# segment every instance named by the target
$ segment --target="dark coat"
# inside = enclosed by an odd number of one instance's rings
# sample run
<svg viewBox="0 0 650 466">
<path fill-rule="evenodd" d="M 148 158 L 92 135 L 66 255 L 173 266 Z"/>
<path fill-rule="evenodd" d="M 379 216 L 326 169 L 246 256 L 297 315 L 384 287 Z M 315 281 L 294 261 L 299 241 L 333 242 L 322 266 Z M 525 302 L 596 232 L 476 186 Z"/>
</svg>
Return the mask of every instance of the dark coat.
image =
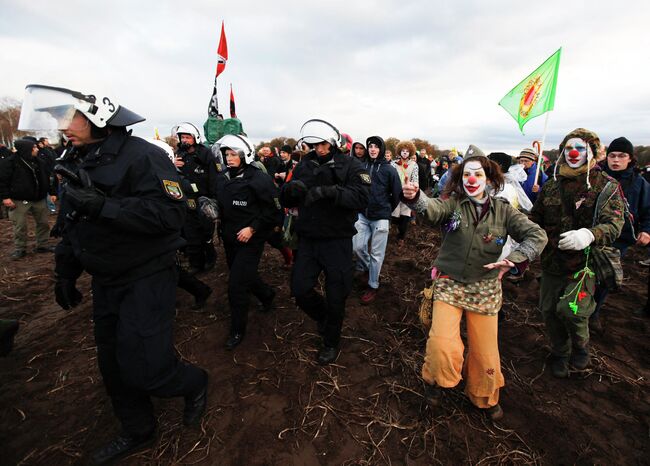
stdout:
<svg viewBox="0 0 650 466">
<path fill-rule="evenodd" d="M 230 170 L 224 172 L 218 177 L 217 191 L 217 199 L 219 207 L 222 231 L 222 237 L 225 242 L 237 242 L 237 232 L 246 227 L 251 227 L 256 231 L 249 242 L 265 241 L 269 233 L 277 226 L 281 225 L 283 217 L 278 198 L 278 191 L 269 175 L 252 165 L 246 165 L 240 174 L 231 178 Z"/>
<path fill-rule="evenodd" d="M 346 156 L 337 151 L 329 158 L 320 160 L 315 151 L 309 151 L 298 164 L 293 172 L 292 181 L 283 185 L 280 198 L 283 206 L 289 208 L 298 207 L 299 215 L 296 224 L 296 231 L 299 236 L 318 239 L 333 238 L 350 238 L 356 234 L 355 223 L 358 218 L 358 212 L 363 211 L 368 205 L 371 180 L 369 175 L 358 160 L 353 157 Z M 288 194 L 291 184 L 301 181 L 309 188 L 321 186 L 337 186 L 337 194 L 335 198 L 320 199 L 309 206 L 304 205 L 304 197 L 296 206 L 295 201 Z"/>
<path fill-rule="evenodd" d="M 186 199 L 180 187 L 179 175 L 162 149 L 126 132 L 116 130 L 101 142 L 90 146 L 79 164 L 89 175 L 95 187 L 105 194 L 106 198 L 99 216 L 93 220 L 86 218 L 66 219 L 61 243 L 56 246 L 56 274 L 65 278 L 76 278 L 86 269 L 99 283 L 113 285 L 124 284 L 174 265 L 176 250 L 185 244 L 179 233 L 184 222 Z M 66 202 L 65 185 L 62 197 L 62 213 L 73 210 Z"/>
<path fill-rule="evenodd" d="M 633 226 L 630 222 L 630 218 L 626 218 L 622 233 L 616 242 L 628 246 L 633 245 L 636 241 L 633 234 L 632 227 L 634 227 L 634 232 L 637 236 L 641 232 L 650 233 L 650 185 L 642 176 L 635 172 L 633 166 L 623 171 L 613 171 L 605 166 L 605 171 L 620 183 L 629 206 L 629 210 L 632 215 Z"/>
<path fill-rule="evenodd" d="M 376 140 L 380 142 L 380 152 L 377 159 L 373 160 L 369 158 L 363 163 L 363 168 L 370 174 L 371 182 L 369 201 L 367 207 L 363 213 L 367 219 L 372 220 L 390 219 L 392 211 L 396 208 L 400 201 L 400 195 L 402 191 L 402 186 L 396 169 L 389 162 L 385 160 L 385 144 L 382 138 L 375 137 Z"/>
<path fill-rule="evenodd" d="M 196 199 L 201 196 L 206 196 L 212 198 L 216 198 L 216 186 L 218 174 L 216 165 L 216 161 L 210 149 L 202 145 L 196 144 L 194 153 L 180 152 L 176 155 L 184 160 L 185 165 L 179 169 L 184 178 L 184 191 L 188 198 L 192 199 Z"/>
<path fill-rule="evenodd" d="M 50 181 L 49 173 L 45 163 L 41 158 L 32 156 L 31 151 L 34 144 L 26 143 L 22 148 L 19 140 L 16 145 L 18 151 L 7 157 L 0 160 L 0 199 L 9 199 L 23 201 L 40 201 L 44 199 L 48 193 L 54 195 L 55 191 Z"/>
</svg>

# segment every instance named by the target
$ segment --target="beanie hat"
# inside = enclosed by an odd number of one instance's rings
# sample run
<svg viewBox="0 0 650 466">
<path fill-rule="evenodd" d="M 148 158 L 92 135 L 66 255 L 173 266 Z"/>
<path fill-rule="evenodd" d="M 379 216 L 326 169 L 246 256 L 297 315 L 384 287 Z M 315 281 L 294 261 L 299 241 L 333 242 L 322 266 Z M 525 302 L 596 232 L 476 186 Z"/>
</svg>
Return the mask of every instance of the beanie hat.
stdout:
<svg viewBox="0 0 650 466">
<path fill-rule="evenodd" d="M 512 157 L 505 153 L 501 152 L 497 152 L 495 153 L 491 153 L 488 155 L 488 159 L 492 160 L 500 166 L 502 172 L 505 173 L 507 172 L 512 163 Z"/>
<path fill-rule="evenodd" d="M 292 149 L 290 145 L 286 144 L 282 146 L 280 150 L 281 152 L 285 152 L 290 154 L 292 153 Z"/>
<path fill-rule="evenodd" d="M 631 142 L 627 138 L 623 137 L 620 137 L 613 140 L 610 144 L 607 149 L 607 155 L 611 152 L 620 152 L 627 153 L 631 157 L 633 157 L 634 148 Z"/>
<path fill-rule="evenodd" d="M 470 144 L 465 154 L 465 160 L 469 159 L 470 158 L 483 157 L 487 157 L 486 156 L 479 148 L 474 145 Z"/>
<path fill-rule="evenodd" d="M 531 160 L 536 163 L 538 156 L 538 155 L 536 151 L 530 148 L 526 148 L 522 150 L 517 158 L 520 159 L 526 159 Z"/>
</svg>

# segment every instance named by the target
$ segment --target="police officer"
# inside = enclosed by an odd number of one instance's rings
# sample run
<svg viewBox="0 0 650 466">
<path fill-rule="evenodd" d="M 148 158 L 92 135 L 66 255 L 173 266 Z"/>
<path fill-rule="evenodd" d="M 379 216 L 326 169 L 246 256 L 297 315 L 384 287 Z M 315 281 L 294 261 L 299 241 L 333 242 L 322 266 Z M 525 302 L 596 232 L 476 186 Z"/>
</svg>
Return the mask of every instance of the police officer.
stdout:
<svg viewBox="0 0 650 466">
<path fill-rule="evenodd" d="M 336 361 L 339 351 L 339 344 L 345 309 L 345 301 L 351 289 L 352 279 L 352 238 L 356 232 L 354 225 L 357 219 L 358 212 L 366 208 L 369 199 L 370 177 L 356 158 L 344 156 L 338 149 L 341 139 L 339 131 L 331 124 L 323 120 L 314 119 L 308 121 L 302 126 L 300 143 L 307 143 L 311 148 L 294 169 L 291 181 L 284 184 L 281 193 L 281 203 L 288 208 L 298 207 L 296 230 L 299 237 L 298 256 L 294 265 L 291 286 L 297 305 L 317 322 L 319 331 L 323 337 L 323 345 L 317 356 L 317 362 L 323 365 Z M 325 298 L 314 289 L 321 272 L 325 272 Z"/>
<path fill-rule="evenodd" d="M 184 237 L 187 241 L 186 253 L 190 264 L 189 273 L 193 274 L 213 268 L 216 261 L 216 254 L 213 242 L 214 224 L 199 215 L 197 201 L 199 197 L 204 196 L 214 198 L 215 194 L 217 173 L 216 164 L 211 150 L 201 144 L 201 138 L 198 129 L 190 123 L 184 122 L 174 127 L 174 132 L 179 141 L 175 164 L 186 180 L 188 186 L 192 189 L 186 190 L 188 209 L 186 220 L 183 230 Z"/>
<path fill-rule="evenodd" d="M 85 269 L 92 277 L 93 315 L 98 364 L 115 413 L 122 425 L 123 433 L 93 454 L 93 463 L 104 464 L 153 442 L 156 422 L 150 397 L 185 397 L 183 420 L 186 425 L 198 425 L 206 407 L 207 373 L 196 366 L 179 361 L 174 352 L 173 338 L 176 286 L 175 251 L 184 244 L 179 232 L 185 213 L 185 199 L 174 167 L 161 155 L 160 149 L 126 131 L 126 126 L 145 120 L 106 96 L 85 95 L 71 90 L 38 85 L 28 85 L 18 127 L 22 129 L 60 130 L 79 154 L 80 163 L 76 176 L 70 176 L 63 193 L 64 211 L 68 213 L 63 229 L 63 237 L 55 252 L 56 302 L 67 310 L 81 303 L 82 295 L 76 287 L 76 280 Z"/>
<path fill-rule="evenodd" d="M 271 310 L 276 291 L 262 281 L 258 272 L 258 267 L 265 243 L 269 235 L 282 219 L 280 206 L 277 198 L 278 194 L 271 177 L 252 164 L 254 157 L 253 145 L 246 137 L 238 135 L 227 135 L 217 141 L 228 169 L 218 178 L 217 197 L 221 222 L 221 234 L 230 273 L 228 289 L 228 296 L 231 313 L 231 322 L 230 333 L 225 346 L 230 351 L 240 343 L 245 335 L 250 294 L 254 294 L 262 304 L 262 310 L 266 312 Z"/>
</svg>

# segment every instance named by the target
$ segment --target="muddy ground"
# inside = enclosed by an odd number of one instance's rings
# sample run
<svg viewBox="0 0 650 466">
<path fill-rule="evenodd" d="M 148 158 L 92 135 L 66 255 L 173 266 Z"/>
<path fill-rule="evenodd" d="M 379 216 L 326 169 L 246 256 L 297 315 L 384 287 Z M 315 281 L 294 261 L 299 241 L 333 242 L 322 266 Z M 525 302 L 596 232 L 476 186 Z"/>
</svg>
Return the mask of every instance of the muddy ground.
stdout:
<svg viewBox="0 0 650 466">
<path fill-rule="evenodd" d="M 391 235 L 378 300 L 370 306 L 359 305 L 359 290 L 350 295 L 341 356 L 335 365 L 320 368 L 314 361 L 318 341 L 314 324 L 306 319 L 289 298 L 288 274 L 277 251 L 267 248 L 260 267 L 265 278 L 278 289 L 277 310 L 267 315 L 251 310 L 247 339 L 232 353 L 222 348 L 228 332 L 227 279 L 221 250 L 217 270 L 201 277 L 216 290 L 203 313 L 188 312 L 193 299 L 183 291 L 178 291 L 176 347 L 182 357 L 207 369 L 211 376 L 208 410 L 200 429 L 181 425 L 182 400 L 155 400 L 159 424 L 158 439 L 153 447 L 124 460 L 122 464 L 281 465 L 389 464 L 397 465 L 467 464 L 646 464 L 650 455 L 650 369 L 649 320 L 630 315 L 645 302 L 648 269 L 637 264 L 646 252 L 633 249 L 625 261 L 626 281 L 622 291 L 610 296 L 603 316 L 604 332 L 592 336 L 594 359 L 589 370 L 571 373 L 568 380 L 554 380 L 545 363 L 549 351 L 536 305 L 539 290 L 535 266 L 521 285 L 505 285 L 505 319 L 500 325 L 500 347 L 506 384 L 501 397 L 505 418 L 494 424 L 472 407 L 458 388 L 445 396 L 443 407 L 432 410 L 425 405 L 419 373 L 426 339 L 417 319 L 418 291 L 423 288 L 439 243 L 436 231 L 428 227 L 414 227 L 408 244 L 400 251 Z M 19 318 L 21 325 L 12 354 L 0 360 L 0 464 L 86 464 L 90 452 L 116 434 L 119 428 L 99 376 L 93 339 L 88 277 L 84 275 L 79 284 L 85 301 L 71 312 L 60 309 L 53 300 L 52 254 L 31 254 L 16 263 L 7 259 L 12 250 L 11 224 L 0 219 L 0 318 Z"/>
</svg>

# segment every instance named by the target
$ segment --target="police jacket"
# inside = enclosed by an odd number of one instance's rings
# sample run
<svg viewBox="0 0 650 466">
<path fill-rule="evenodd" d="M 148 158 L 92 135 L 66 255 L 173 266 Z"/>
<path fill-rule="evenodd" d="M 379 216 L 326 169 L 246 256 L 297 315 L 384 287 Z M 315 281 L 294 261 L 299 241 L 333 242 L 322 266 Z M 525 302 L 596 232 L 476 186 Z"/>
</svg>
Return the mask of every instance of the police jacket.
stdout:
<svg viewBox="0 0 650 466">
<path fill-rule="evenodd" d="M 218 175 L 215 158 L 210 149 L 200 144 L 196 144 L 194 153 L 180 152 L 176 155 L 184 160 L 185 164 L 179 170 L 184 178 L 184 190 L 186 195 L 190 200 L 197 199 L 201 196 L 206 196 L 212 198 L 216 198 L 216 184 Z M 188 203 L 191 209 L 194 203 Z"/>
<path fill-rule="evenodd" d="M 20 156 L 18 152 L 0 160 L 0 199 L 8 199 L 24 201 L 39 201 L 44 199 L 48 193 L 54 194 L 54 190 L 51 184 L 48 170 L 44 161 L 38 157 L 32 157 L 30 148 L 30 154 Z"/>
<path fill-rule="evenodd" d="M 249 242 L 265 241 L 269 233 L 282 222 L 282 213 L 278 199 L 277 189 L 269 176 L 253 165 L 245 165 L 241 171 L 237 172 L 230 169 L 219 175 L 217 185 L 217 198 L 221 223 L 223 241 L 237 243 L 237 235 L 240 230 L 246 227 L 254 228 L 255 232 Z"/>
<path fill-rule="evenodd" d="M 291 182 L 283 184 L 280 199 L 283 206 L 289 208 L 298 207 L 299 213 L 296 224 L 296 232 L 299 236 L 316 239 L 333 238 L 350 238 L 356 234 L 355 223 L 358 217 L 358 213 L 366 208 L 368 204 L 371 182 L 370 177 L 361 164 L 356 158 L 346 156 L 337 151 L 332 155 L 321 158 L 313 151 L 309 151 L 302 159 L 294 169 Z M 301 180 L 308 189 L 320 186 L 337 186 L 337 197 L 321 199 L 307 206 L 303 197 L 295 206 L 295 200 L 290 197 L 291 184 Z"/>
<path fill-rule="evenodd" d="M 379 155 L 375 160 L 368 158 L 363 164 L 364 169 L 369 173 L 371 180 L 370 193 L 368 205 L 363 213 L 366 218 L 370 220 L 390 219 L 392 211 L 396 208 L 400 201 L 400 196 L 402 189 L 401 181 L 395 167 L 389 162 L 385 160 L 385 146 L 382 144 Z"/>
<path fill-rule="evenodd" d="M 55 270 L 58 275 L 65 278 L 77 278 L 84 269 L 102 284 L 123 284 L 159 271 L 174 264 L 176 250 L 186 244 L 179 234 L 185 218 L 185 196 L 181 189 L 179 176 L 162 149 L 124 131 L 116 130 L 100 143 L 91 145 L 78 166 L 87 172 L 95 187 L 107 195 L 98 218 L 66 218 L 62 240 L 57 246 L 55 256 L 56 263 Z M 62 213 L 74 210 L 67 203 L 64 186 Z"/>
<path fill-rule="evenodd" d="M 625 222 L 620 236 L 616 242 L 628 246 L 635 244 L 636 241 L 633 234 L 632 227 L 634 228 L 634 234 L 637 236 L 642 232 L 650 233 L 650 184 L 640 175 L 634 171 L 634 167 L 628 167 L 628 169 L 621 171 L 612 171 L 606 165 L 605 169 L 606 173 L 616 179 L 620 184 L 629 207 L 631 218 L 625 218 Z"/>
</svg>

